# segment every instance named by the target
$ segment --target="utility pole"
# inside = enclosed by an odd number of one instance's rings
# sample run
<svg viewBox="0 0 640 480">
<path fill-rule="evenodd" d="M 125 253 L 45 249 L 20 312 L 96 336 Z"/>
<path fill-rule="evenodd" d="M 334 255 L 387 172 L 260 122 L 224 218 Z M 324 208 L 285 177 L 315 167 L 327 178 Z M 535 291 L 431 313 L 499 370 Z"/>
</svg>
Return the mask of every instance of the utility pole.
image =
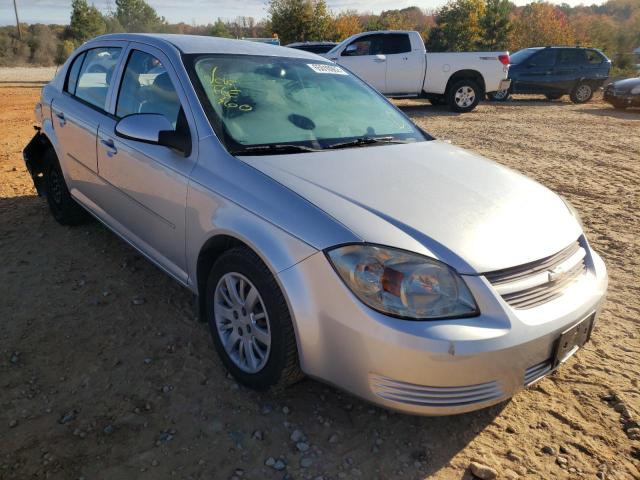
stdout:
<svg viewBox="0 0 640 480">
<path fill-rule="evenodd" d="M 15 14 L 17 27 L 19 39 L 22 40 L 22 33 L 19 19 L 17 5 L 16 0 L 13 0 Z"/>
</svg>

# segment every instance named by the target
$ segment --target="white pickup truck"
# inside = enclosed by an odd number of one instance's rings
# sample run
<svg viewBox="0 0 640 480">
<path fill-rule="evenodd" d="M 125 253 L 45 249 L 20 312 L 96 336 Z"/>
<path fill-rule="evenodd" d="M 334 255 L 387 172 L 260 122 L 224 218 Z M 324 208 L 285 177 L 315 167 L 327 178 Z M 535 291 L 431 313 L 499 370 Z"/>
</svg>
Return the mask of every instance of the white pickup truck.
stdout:
<svg viewBox="0 0 640 480">
<path fill-rule="evenodd" d="M 448 104 L 453 111 L 466 112 L 473 110 L 485 93 L 503 90 L 509 87 L 508 73 L 509 57 L 508 52 L 428 53 L 420 34 L 415 31 L 375 31 L 353 35 L 337 45 L 323 56 L 347 68 L 386 96 L 394 98 L 426 97 L 434 104 Z"/>
</svg>

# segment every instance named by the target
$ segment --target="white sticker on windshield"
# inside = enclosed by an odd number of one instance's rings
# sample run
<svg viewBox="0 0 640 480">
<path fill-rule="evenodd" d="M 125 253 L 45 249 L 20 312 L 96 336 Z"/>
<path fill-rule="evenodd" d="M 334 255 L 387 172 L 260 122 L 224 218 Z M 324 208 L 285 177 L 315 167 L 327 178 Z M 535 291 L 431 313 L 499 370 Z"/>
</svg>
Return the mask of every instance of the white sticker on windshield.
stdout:
<svg viewBox="0 0 640 480">
<path fill-rule="evenodd" d="M 326 74 L 349 75 L 346 71 L 340 67 L 336 65 L 320 64 L 306 64 L 317 73 Z"/>
</svg>

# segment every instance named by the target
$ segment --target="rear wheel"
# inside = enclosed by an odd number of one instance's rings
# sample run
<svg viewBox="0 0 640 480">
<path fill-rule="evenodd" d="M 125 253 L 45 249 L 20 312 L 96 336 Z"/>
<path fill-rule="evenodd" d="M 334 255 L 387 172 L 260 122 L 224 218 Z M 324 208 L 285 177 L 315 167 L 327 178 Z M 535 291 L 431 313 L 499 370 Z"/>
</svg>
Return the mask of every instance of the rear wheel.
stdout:
<svg viewBox="0 0 640 480">
<path fill-rule="evenodd" d="M 474 80 L 463 79 L 453 83 L 449 88 L 447 95 L 447 102 L 451 110 L 462 113 L 471 112 L 478 104 L 482 93 L 480 88 Z"/>
<path fill-rule="evenodd" d="M 206 288 L 207 315 L 215 347 L 225 367 L 242 385 L 259 390 L 284 387 L 303 378 L 299 365 L 296 341 L 290 313 L 283 295 L 271 272 L 255 253 L 245 247 L 236 247 L 224 253 L 215 263 L 209 275 Z"/>
<path fill-rule="evenodd" d="M 78 225 L 85 222 L 88 218 L 87 212 L 72 198 L 69 191 L 56 155 L 52 148 L 45 153 L 45 184 L 47 201 L 51 212 L 56 221 L 63 225 Z"/>
<path fill-rule="evenodd" d="M 501 90 L 493 92 L 487 94 L 487 97 L 492 101 L 505 101 L 509 99 L 510 97 L 510 93 L 508 89 L 506 90 Z"/>
<path fill-rule="evenodd" d="M 549 93 L 544 96 L 549 100 L 551 101 L 560 99 L 561 98 L 565 95 L 562 94 L 553 94 Z"/>
<path fill-rule="evenodd" d="M 579 104 L 588 102 L 593 96 L 593 88 L 587 83 L 580 83 L 575 86 L 570 95 L 571 101 L 574 103 Z"/>
</svg>

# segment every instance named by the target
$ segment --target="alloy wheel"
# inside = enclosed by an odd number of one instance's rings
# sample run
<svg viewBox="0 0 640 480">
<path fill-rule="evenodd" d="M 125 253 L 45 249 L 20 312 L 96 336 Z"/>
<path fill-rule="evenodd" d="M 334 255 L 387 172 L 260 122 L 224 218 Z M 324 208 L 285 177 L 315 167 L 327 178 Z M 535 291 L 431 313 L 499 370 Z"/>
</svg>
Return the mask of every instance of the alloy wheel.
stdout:
<svg viewBox="0 0 640 480">
<path fill-rule="evenodd" d="M 583 84 L 578 87 L 576 91 L 575 96 L 579 101 L 583 102 L 589 99 L 589 98 L 591 94 L 591 88 L 589 85 Z"/>
<path fill-rule="evenodd" d="M 242 274 L 234 272 L 229 272 L 222 276 L 218 282 L 214 294 L 214 318 L 217 331 L 221 342 L 228 356 L 238 368 L 247 373 L 257 373 L 265 366 L 269 357 L 271 342 L 271 330 L 268 315 L 263 301 L 255 285 Z"/>
<path fill-rule="evenodd" d="M 456 105 L 461 108 L 466 108 L 473 104 L 476 95 L 474 89 L 468 86 L 461 86 L 455 93 L 454 97 Z"/>
</svg>

